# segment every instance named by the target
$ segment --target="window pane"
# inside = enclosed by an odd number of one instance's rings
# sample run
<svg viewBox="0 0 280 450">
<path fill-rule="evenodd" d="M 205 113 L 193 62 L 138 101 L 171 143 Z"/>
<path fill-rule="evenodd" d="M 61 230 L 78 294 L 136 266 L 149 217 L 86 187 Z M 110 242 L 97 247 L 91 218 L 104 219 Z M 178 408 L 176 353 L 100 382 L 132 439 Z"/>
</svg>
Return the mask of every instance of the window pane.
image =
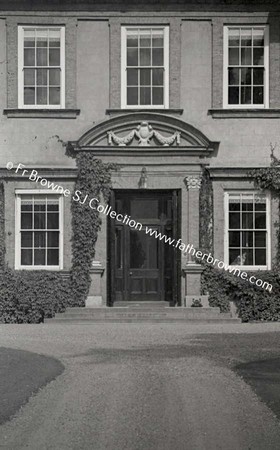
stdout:
<svg viewBox="0 0 280 450">
<path fill-rule="evenodd" d="M 37 48 L 36 52 L 37 58 L 37 66 L 46 66 L 48 65 L 47 56 L 47 49 L 45 48 Z"/>
<path fill-rule="evenodd" d="M 47 218 L 47 228 L 50 229 L 59 229 L 59 215 L 55 213 L 48 213 Z"/>
<path fill-rule="evenodd" d="M 48 31 L 47 29 L 43 29 L 39 30 L 37 28 L 36 33 L 36 39 L 37 47 L 47 47 L 48 45 Z"/>
<path fill-rule="evenodd" d="M 140 66 L 150 66 L 151 64 L 151 50 L 149 49 L 143 48 L 145 49 L 140 49 Z"/>
<path fill-rule="evenodd" d="M 252 63 L 252 52 L 251 48 L 241 48 L 241 65 L 251 65 Z"/>
<path fill-rule="evenodd" d="M 140 90 L 140 104 L 143 105 L 150 105 L 151 103 L 151 88 L 149 87 L 141 87 Z"/>
<path fill-rule="evenodd" d="M 21 213 L 21 229 L 32 229 L 32 213 Z"/>
<path fill-rule="evenodd" d="M 252 70 L 249 68 L 242 68 L 241 71 L 241 85 L 251 85 L 252 83 L 252 79 L 251 74 L 252 76 Z"/>
<path fill-rule="evenodd" d="M 259 231 L 257 232 L 255 232 L 255 247 L 266 247 L 266 233 L 264 230 L 263 232 Z"/>
<path fill-rule="evenodd" d="M 229 48 L 229 65 L 238 65 L 239 63 L 239 49 L 237 48 Z"/>
<path fill-rule="evenodd" d="M 264 102 L 264 98 L 263 87 L 254 87 L 253 90 L 253 103 L 256 104 L 263 104 Z"/>
<path fill-rule="evenodd" d="M 266 215 L 265 213 L 257 212 L 255 214 L 255 228 L 258 229 L 266 229 Z"/>
<path fill-rule="evenodd" d="M 24 30 L 24 47 L 35 47 L 35 31 L 33 30 Z"/>
<path fill-rule="evenodd" d="M 163 66 L 164 62 L 163 61 L 164 56 L 163 55 L 163 49 L 161 48 L 154 48 L 152 51 L 152 65 L 155 66 Z"/>
<path fill-rule="evenodd" d="M 43 86 L 47 85 L 47 70 L 49 69 L 38 69 L 37 72 L 37 85 L 42 86 L 43 84 Z"/>
<path fill-rule="evenodd" d="M 239 88 L 237 87 L 230 87 L 229 90 L 229 98 L 228 100 L 229 104 L 239 104 Z"/>
<path fill-rule="evenodd" d="M 254 48 L 253 51 L 253 64 L 256 65 L 263 65 L 264 63 L 264 49 L 262 48 Z"/>
<path fill-rule="evenodd" d="M 32 232 L 21 232 L 21 247 L 33 248 L 32 247 Z"/>
<path fill-rule="evenodd" d="M 239 85 L 239 76 L 240 70 L 237 68 L 229 68 L 228 72 L 229 76 L 229 85 Z"/>
<path fill-rule="evenodd" d="M 138 103 L 138 89 L 137 87 L 133 88 L 129 87 L 128 89 L 127 87 L 127 104 L 130 105 L 137 105 Z"/>
<path fill-rule="evenodd" d="M 49 90 L 49 103 L 52 105 L 59 105 L 60 103 L 60 88 L 58 87 L 50 87 Z"/>
<path fill-rule="evenodd" d="M 253 32 L 253 44 L 255 47 L 258 46 L 263 47 L 264 45 L 264 30 L 262 29 L 254 29 Z"/>
<path fill-rule="evenodd" d="M 59 250 L 53 249 L 48 249 L 47 252 L 47 265 L 59 265 Z"/>
<path fill-rule="evenodd" d="M 251 47 L 252 43 L 252 29 L 241 29 L 241 46 L 244 47 Z"/>
<path fill-rule="evenodd" d="M 45 219 L 45 213 L 34 213 L 34 229 L 45 229 L 45 224 L 46 226 Z"/>
<path fill-rule="evenodd" d="M 60 30 L 56 29 L 50 29 L 49 32 L 49 46 L 52 47 L 60 47 Z"/>
<path fill-rule="evenodd" d="M 240 214 L 238 213 L 229 213 L 229 228 L 232 229 L 240 229 Z"/>
<path fill-rule="evenodd" d="M 34 247 L 38 247 L 36 248 L 42 247 L 46 247 L 46 237 L 45 232 L 34 232 Z"/>
<path fill-rule="evenodd" d="M 252 102 L 252 91 L 251 86 L 249 87 L 241 87 L 241 104 L 251 104 Z"/>
<path fill-rule="evenodd" d="M 35 88 L 24 88 L 24 104 L 26 105 L 30 105 L 28 104 L 34 105 L 35 103 Z"/>
<path fill-rule="evenodd" d="M 253 213 L 243 213 L 242 216 L 242 228 L 245 229 L 253 229 Z"/>
<path fill-rule="evenodd" d="M 127 85 L 130 86 L 137 86 L 138 84 L 138 69 L 127 69 Z"/>
<path fill-rule="evenodd" d="M 238 198 L 238 201 L 235 203 L 230 202 L 229 205 L 229 211 L 240 211 L 240 202 Z"/>
<path fill-rule="evenodd" d="M 49 51 L 49 66 L 60 66 L 60 49 L 50 48 Z"/>
<path fill-rule="evenodd" d="M 24 49 L 24 66 L 35 66 L 35 49 Z"/>
<path fill-rule="evenodd" d="M 239 29 L 230 29 L 228 30 L 229 46 L 233 47 L 239 47 L 240 32 Z"/>
<path fill-rule="evenodd" d="M 163 48 L 164 47 L 164 43 L 163 32 L 160 32 L 156 30 L 153 30 L 152 35 L 152 46 L 155 47 L 159 47 Z"/>
<path fill-rule="evenodd" d="M 264 69 L 260 68 L 262 69 L 253 69 L 253 84 L 256 85 L 263 85 L 264 83 Z"/>
<path fill-rule="evenodd" d="M 59 247 L 59 232 L 48 232 L 47 235 L 47 246 L 50 247 Z"/>
<path fill-rule="evenodd" d="M 151 47 L 151 33 L 148 29 L 146 33 L 141 32 L 140 39 L 140 46 L 141 48 L 146 47 Z"/>
<path fill-rule="evenodd" d="M 24 69 L 24 85 L 27 86 L 35 86 L 35 69 Z"/>
<path fill-rule="evenodd" d="M 266 265 L 266 250 L 264 249 L 256 249 L 255 252 L 255 264 L 258 265 Z"/>
<path fill-rule="evenodd" d="M 151 70 L 149 69 L 141 69 L 140 72 L 140 85 L 143 86 L 150 86 L 151 84 Z"/>
<path fill-rule="evenodd" d="M 138 35 L 130 35 L 130 33 L 127 37 L 127 47 L 138 47 Z"/>
<path fill-rule="evenodd" d="M 249 202 L 249 199 L 245 199 L 245 202 L 243 199 L 242 204 L 242 211 L 245 212 L 252 212 L 253 210 L 253 196 L 251 202 Z"/>
<path fill-rule="evenodd" d="M 46 202 L 44 197 L 43 196 L 41 202 L 39 198 L 35 199 L 34 204 L 34 211 L 39 212 L 44 212 L 46 209 Z"/>
<path fill-rule="evenodd" d="M 44 249 L 35 249 L 34 252 L 34 265 L 45 265 L 45 260 L 46 250 Z"/>
<path fill-rule="evenodd" d="M 37 104 L 40 105 L 46 105 L 48 103 L 47 98 L 47 87 L 38 87 L 37 90 Z"/>
<path fill-rule="evenodd" d="M 240 265 L 241 261 L 240 254 L 240 250 L 238 249 L 229 249 L 229 264 L 232 265 Z"/>
<path fill-rule="evenodd" d="M 154 87 L 152 90 L 152 96 L 153 94 L 152 103 L 155 105 L 163 105 L 163 88 L 161 87 Z"/>
<path fill-rule="evenodd" d="M 163 78 L 164 70 L 162 69 L 153 69 L 152 72 L 152 84 L 156 86 L 163 86 Z"/>
<path fill-rule="evenodd" d="M 247 232 L 243 231 L 242 234 L 242 246 L 245 247 L 253 247 L 254 244 L 253 239 L 253 232 Z"/>
<path fill-rule="evenodd" d="M 232 247 L 240 247 L 240 233 L 239 231 L 237 232 L 229 232 L 229 246 Z"/>
<path fill-rule="evenodd" d="M 127 51 L 127 66 L 138 66 L 138 49 L 136 48 L 128 48 Z"/>
<path fill-rule="evenodd" d="M 21 252 L 21 265 L 32 265 L 32 249 L 28 250 L 26 249 L 22 249 Z"/>
<path fill-rule="evenodd" d="M 249 249 L 243 248 L 242 251 L 241 264 L 244 265 L 254 265 L 253 254 L 253 249 Z"/>
</svg>

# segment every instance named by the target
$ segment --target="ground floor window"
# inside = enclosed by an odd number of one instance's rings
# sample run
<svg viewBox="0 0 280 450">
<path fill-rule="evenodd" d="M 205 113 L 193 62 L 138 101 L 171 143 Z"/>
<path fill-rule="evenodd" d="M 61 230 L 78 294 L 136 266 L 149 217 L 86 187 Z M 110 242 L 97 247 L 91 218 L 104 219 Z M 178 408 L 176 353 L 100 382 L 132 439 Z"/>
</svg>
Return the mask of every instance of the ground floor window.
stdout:
<svg viewBox="0 0 280 450">
<path fill-rule="evenodd" d="M 266 194 L 254 192 L 233 192 L 225 194 L 225 258 L 227 263 L 233 266 L 240 266 L 268 269 L 270 265 L 270 207 L 269 198 Z"/>
<path fill-rule="evenodd" d="M 30 268 L 39 269 L 43 268 L 58 269 L 62 268 L 62 197 L 58 195 L 28 191 L 16 192 L 16 268 Z"/>
</svg>

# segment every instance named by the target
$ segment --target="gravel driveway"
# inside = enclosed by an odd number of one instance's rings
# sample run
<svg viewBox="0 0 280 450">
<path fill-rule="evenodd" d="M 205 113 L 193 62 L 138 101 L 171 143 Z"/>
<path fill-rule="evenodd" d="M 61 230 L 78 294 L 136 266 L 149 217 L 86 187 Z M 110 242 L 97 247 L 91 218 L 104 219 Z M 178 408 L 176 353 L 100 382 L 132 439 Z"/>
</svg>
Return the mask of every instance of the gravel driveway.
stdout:
<svg viewBox="0 0 280 450">
<path fill-rule="evenodd" d="M 65 365 L 65 371 L 30 400 L 11 421 L 0 427 L 0 448 L 15 450 L 20 449 L 43 450 L 47 449 L 132 450 L 219 450 L 279 450 L 280 432 L 279 422 L 268 407 L 260 401 L 248 385 L 225 364 L 220 363 L 205 352 L 198 350 L 209 334 L 222 334 L 259 333 L 274 332 L 280 341 L 280 324 L 252 325 L 236 324 L 210 325 L 162 324 L 98 324 L 87 324 L 5 325 L 0 327 L 0 346 L 22 349 L 56 357 Z"/>
</svg>

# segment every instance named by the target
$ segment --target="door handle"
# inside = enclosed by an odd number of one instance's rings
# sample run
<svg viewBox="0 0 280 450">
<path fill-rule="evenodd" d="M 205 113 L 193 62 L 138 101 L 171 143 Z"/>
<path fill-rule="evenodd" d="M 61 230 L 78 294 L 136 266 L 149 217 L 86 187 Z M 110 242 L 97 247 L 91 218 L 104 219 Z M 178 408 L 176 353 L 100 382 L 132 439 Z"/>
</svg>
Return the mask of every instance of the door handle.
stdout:
<svg viewBox="0 0 280 450">
<path fill-rule="evenodd" d="M 130 277 L 133 273 L 131 272 L 129 272 Z"/>
</svg>

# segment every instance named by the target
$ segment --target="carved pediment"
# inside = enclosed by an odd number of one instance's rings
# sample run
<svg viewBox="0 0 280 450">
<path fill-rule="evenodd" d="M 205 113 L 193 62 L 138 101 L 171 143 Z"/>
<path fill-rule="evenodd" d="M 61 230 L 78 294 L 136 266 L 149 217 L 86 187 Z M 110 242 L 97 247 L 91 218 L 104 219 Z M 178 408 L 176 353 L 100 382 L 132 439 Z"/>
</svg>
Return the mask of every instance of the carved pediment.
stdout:
<svg viewBox="0 0 280 450">
<path fill-rule="evenodd" d="M 165 115 L 161 113 L 136 112 L 115 116 L 97 124 L 81 137 L 78 141 L 70 143 L 76 150 L 84 148 L 90 149 L 94 148 L 99 151 L 108 147 L 108 151 L 122 147 L 124 151 L 129 151 L 129 148 L 136 148 L 148 151 L 156 151 L 156 148 L 165 148 L 170 147 L 173 151 L 188 150 L 200 153 L 210 152 L 214 149 L 215 145 L 210 141 L 200 131 L 176 117 Z"/>
</svg>

